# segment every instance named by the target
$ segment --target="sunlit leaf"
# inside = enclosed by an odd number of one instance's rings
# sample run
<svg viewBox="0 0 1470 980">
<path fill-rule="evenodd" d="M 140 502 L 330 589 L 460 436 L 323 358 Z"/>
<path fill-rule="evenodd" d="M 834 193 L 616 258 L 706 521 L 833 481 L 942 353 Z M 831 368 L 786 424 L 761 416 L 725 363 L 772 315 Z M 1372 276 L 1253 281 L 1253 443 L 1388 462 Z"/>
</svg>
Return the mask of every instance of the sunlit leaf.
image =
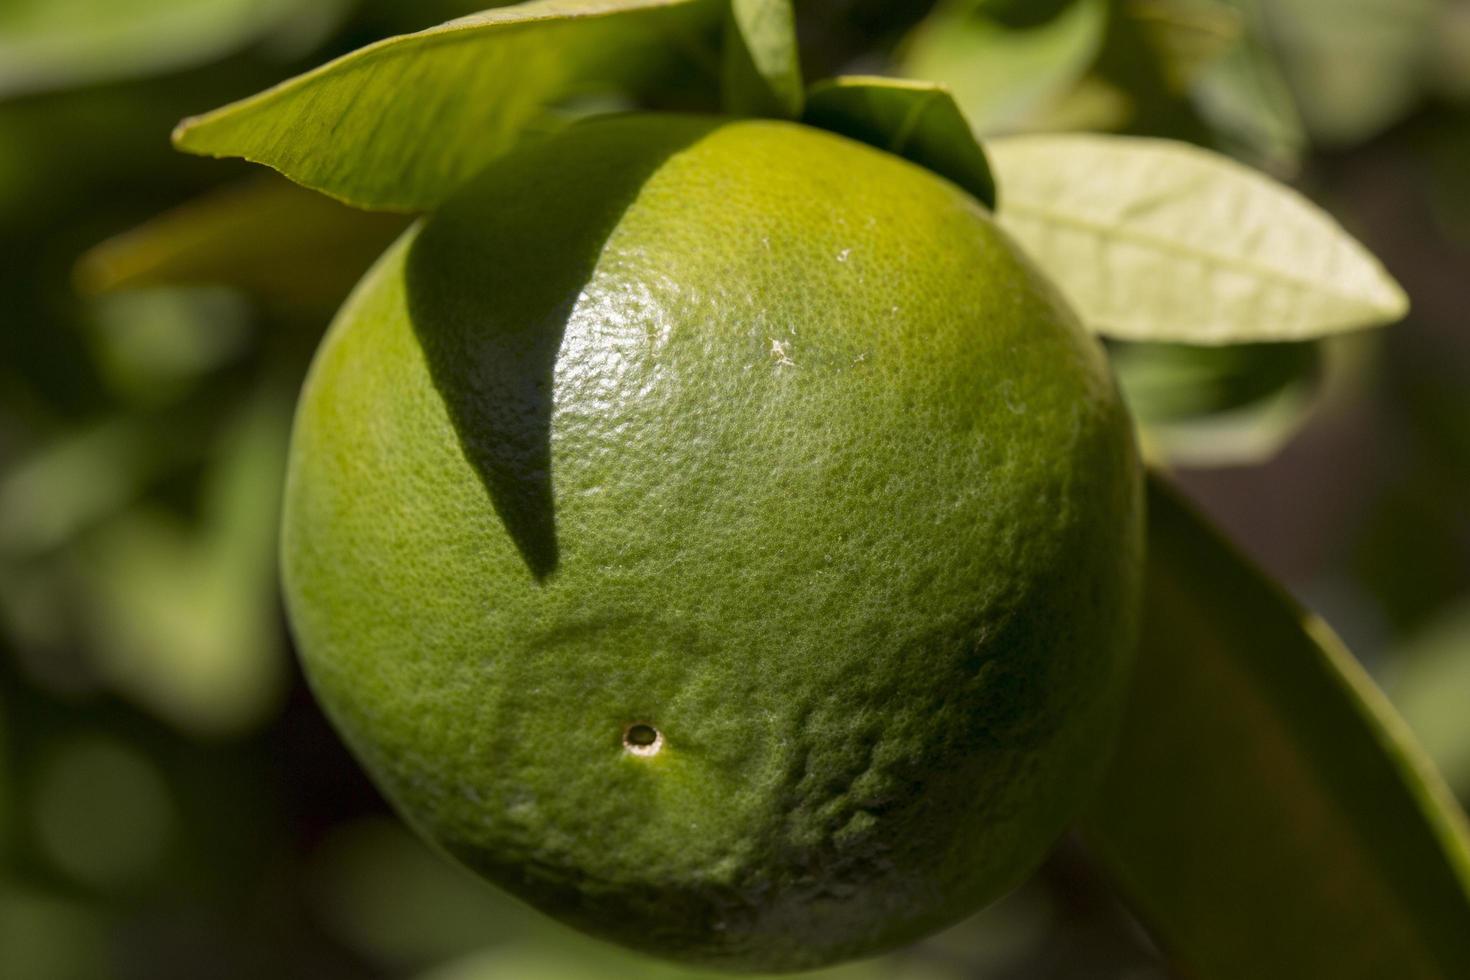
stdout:
<svg viewBox="0 0 1470 980">
<path fill-rule="evenodd" d="M 1320 143 L 1347 144 L 1363 141 L 1399 119 L 1417 102 L 1428 85 L 1439 0 L 1272 0 L 1261 7 L 1288 81 L 1310 132 Z"/>
<path fill-rule="evenodd" d="M 1210 344 L 1303 339 L 1396 321 L 1407 311 L 1407 297 L 1378 261 L 1323 211 L 1286 187 L 1222 156 L 1181 143 L 1155 139 L 1076 134 L 1007 137 L 987 145 L 1004 195 L 998 218 L 1057 281 L 1091 329 L 1116 338 Z"/>
<path fill-rule="evenodd" d="M 945 84 L 978 134 L 988 134 L 1010 130 L 1079 80 L 1100 51 L 1106 25 L 1108 4 L 1103 0 L 1074 0 L 1052 19 L 1036 26 L 1010 27 L 975 10 L 973 3 L 956 0 L 942 4 L 907 38 L 900 64 L 901 74 Z"/>
<path fill-rule="evenodd" d="M 929 169 L 958 184 L 988 206 L 995 208 L 996 188 L 986 156 L 948 91 L 931 83 L 858 76 L 846 76 L 813 85 L 803 119 L 804 123 L 836 132 L 903 157 Z"/>
<path fill-rule="evenodd" d="M 1470 832 L 1460 811 L 1394 711 L 1324 623 L 1300 609 L 1237 554 L 1156 477 L 1151 481 L 1147 589 L 1135 686 L 1117 757 L 1082 827 L 1085 839 L 1181 972 L 1198 980 L 1299 980 L 1306 977 L 1444 978 L 1470 976 Z"/>
<path fill-rule="evenodd" d="M 131 77 L 201 64 L 283 29 L 296 18 L 337 14 L 345 5 L 339 0 L 6 0 L 0 7 L 0 98 Z"/>
<path fill-rule="evenodd" d="M 801 114 L 804 94 L 798 54 L 793 11 L 790 0 L 729 0 L 724 47 L 723 91 L 727 110 L 734 114 L 794 118 Z"/>
<path fill-rule="evenodd" d="M 273 176 L 231 185 L 190 202 L 95 247 L 78 262 L 78 285 L 89 292 L 110 292 L 166 285 L 230 285 L 281 304 L 315 310 L 335 308 L 372 262 L 409 223 L 404 216 L 360 211 Z"/>
<path fill-rule="evenodd" d="M 1470 690 L 1470 601 L 1444 612 L 1393 656 L 1393 671 L 1386 680 L 1390 695 L 1461 799 L 1470 799 L 1470 714 L 1465 711 Z"/>
<path fill-rule="evenodd" d="M 1144 444 L 1161 460 L 1184 466 L 1248 465 L 1264 462 L 1282 448 L 1307 420 L 1318 395 L 1321 358 L 1318 345 L 1311 342 L 1204 347 L 1195 345 L 1122 343 L 1111 346 L 1111 360 L 1132 412 L 1145 431 Z"/>
<path fill-rule="evenodd" d="M 361 207 L 407 211 L 431 208 L 517 140 L 548 106 L 579 96 L 644 90 L 710 53 L 707 43 L 721 12 L 716 0 L 535 0 L 479 13 L 421 32 L 377 42 L 252 97 L 181 123 L 175 134 L 175 145 L 189 152 L 215 156 L 237 156 L 268 165 L 301 184 Z"/>
</svg>

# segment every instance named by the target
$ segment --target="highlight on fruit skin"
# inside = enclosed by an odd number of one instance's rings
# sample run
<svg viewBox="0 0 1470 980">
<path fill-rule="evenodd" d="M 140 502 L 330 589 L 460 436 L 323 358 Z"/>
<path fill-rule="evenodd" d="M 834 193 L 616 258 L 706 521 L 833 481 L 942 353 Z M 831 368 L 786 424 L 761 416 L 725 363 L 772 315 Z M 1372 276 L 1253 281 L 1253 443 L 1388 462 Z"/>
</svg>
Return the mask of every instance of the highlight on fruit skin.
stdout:
<svg viewBox="0 0 1470 980">
<path fill-rule="evenodd" d="M 1141 500 L 1132 429 L 1098 345 L 975 200 L 929 171 L 844 138 L 791 123 L 633 114 L 586 121 L 507 155 L 400 240 L 357 287 L 319 350 L 297 413 L 286 496 L 282 560 L 290 620 L 314 691 L 360 760 L 413 826 L 486 878 L 571 925 L 649 953 L 731 969 L 805 969 L 897 947 L 967 915 L 1027 877 L 1089 796 L 1109 755 L 1126 683 L 1139 587 Z"/>
</svg>

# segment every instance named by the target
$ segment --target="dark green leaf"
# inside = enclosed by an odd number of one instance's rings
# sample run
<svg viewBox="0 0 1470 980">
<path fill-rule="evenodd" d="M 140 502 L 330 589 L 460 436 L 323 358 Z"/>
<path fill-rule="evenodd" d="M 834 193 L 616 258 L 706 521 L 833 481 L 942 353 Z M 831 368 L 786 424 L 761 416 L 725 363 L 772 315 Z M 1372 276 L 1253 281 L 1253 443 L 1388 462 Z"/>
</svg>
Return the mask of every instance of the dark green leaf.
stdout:
<svg viewBox="0 0 1470 980">
<path fill-rule="evenodd" d="M 1143 444 L 1164 461 L 1182 465 L 1242 465 L 1262 462 L 1274 455 L 1302 426 L 1315 403 L 1321 366 L 1319 344 L 1311 342 L 1204 347 L 1195 345 L 1118 343 L 1110 347 L 1112 363 L 1133 414 L 1144 429 Z"/>
<path fill-rule="evenodd" d="M 579 97 L 644 91 L 706 54 L 707 35 L 718 23 L 720 5 L 714 0 L 532 0 L 526 3 L 471 15 L 428 30 L 375 43 L 257 95 L 179 124 L 174 141 L 181 149 L 204 155 L 241 157 L 270 166 L 300 184 L 365 208 L 412 211 L 433 207 L 490 160 L 509 149 L 550 106 Z"/>
<path fill-rule="evenodd" d="M 723 89 L 726 109 L 734 114 L 786 118 L 800 117 L 803 101 L 803 86 L 795 31 L 794 14 L 789 0 L 729 0 L 725 29 Z"/>
<path fill-rule="evenodd" d="M 1201 980 L 1336 978 L 1456 978 L 1470 976 L 1470 837 L 1465 818 L 1388 703 L 1324 623 L 1300 609 L 1244 560 L 1158 478 L 1151 480 L 1147 589 L 1135 686 L 1118 753 L 1102 791 L 1082 823 L 1083 835 L 1183 974 Z"/>
<path fill-rule="evenodd" d="M 848 76 L 819 83 L 811 88 L 803 121 L 810 125 L 836 132 L 911 160 L 953 181 L 992 209 L 996 205 L 996 186 L 985 154 L 951 95 L 943 88 L 929 83 L 872 77 Z"/>
<path fill-rule="evenodd" d="M 90 292 L 110 292 L 166 285 L 230 285 L 287 305 L 314 309 L 337 306 L 371 263 L 409 223 L 404 216 L 360 212 L 273 176 L 226 187 L 190 202 L 93 248 L 78 262 L 78 284 Z"/>
</svg>

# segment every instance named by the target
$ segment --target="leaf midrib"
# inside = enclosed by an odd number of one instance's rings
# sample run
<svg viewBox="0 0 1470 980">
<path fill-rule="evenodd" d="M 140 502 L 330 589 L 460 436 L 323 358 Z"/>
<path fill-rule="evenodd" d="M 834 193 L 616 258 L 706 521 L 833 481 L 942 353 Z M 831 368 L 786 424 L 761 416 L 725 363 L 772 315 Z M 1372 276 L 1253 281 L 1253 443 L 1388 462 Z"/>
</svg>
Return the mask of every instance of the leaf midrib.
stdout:
<svg viewBox="0 0 1470 980">
<path fill-rule="evenodd" d="M 1180 255 L 1212 263 L 1223 268 L 1249 273 L 1263 279 L 1302 291 L 1365 304 L 1372 310 L 1388 312 L 1391 308 L 1364 294 L 1347 292 L 1324 287 L 1319 281 L 1302 276 L 1286 274 L 1270 266 L 1186 244 L 1158 235 L 1143 232 L 1130 225 L 1113 225 L 1019 200 L 1013 195 L 1007 199 L 1006 210 L 1022 212 L 1045 222 L 1069 226 L 1090 232 L 1104 239 L 1114 238 L 1145 246 L 1162 253 Z"/>
</svg>

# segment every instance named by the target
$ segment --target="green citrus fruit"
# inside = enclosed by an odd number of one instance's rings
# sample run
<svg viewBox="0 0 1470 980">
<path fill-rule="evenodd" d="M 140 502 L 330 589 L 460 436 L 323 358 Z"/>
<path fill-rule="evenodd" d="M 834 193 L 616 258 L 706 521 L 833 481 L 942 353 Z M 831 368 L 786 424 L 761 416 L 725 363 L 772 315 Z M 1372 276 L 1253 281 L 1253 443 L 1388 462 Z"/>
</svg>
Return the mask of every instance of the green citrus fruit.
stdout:
<svg viewBox="0 0 1470 980">
<path fill-rule="evenodd" d="M 896 946 L 967 914 L 1027 875 L 1086 799 L 1108 754 L 1126 672 L 1139 564 L 1139 473 L 1129 425 L 1100 349 L 977 203 L 952 184 L 901 159 L 822 131 L 782 122 L 625 115 L 582 124 L 506 156 L 389 251 L 350 299 L 317 355 L 297 416 L 286 501 L 284 572 L 291 620 L 315 692 L 357 755 L 410 822 L 462 862 L 540 908 L 585 930 L 658 954 L 733 968 L 804 968 Z"/>
</svg>

